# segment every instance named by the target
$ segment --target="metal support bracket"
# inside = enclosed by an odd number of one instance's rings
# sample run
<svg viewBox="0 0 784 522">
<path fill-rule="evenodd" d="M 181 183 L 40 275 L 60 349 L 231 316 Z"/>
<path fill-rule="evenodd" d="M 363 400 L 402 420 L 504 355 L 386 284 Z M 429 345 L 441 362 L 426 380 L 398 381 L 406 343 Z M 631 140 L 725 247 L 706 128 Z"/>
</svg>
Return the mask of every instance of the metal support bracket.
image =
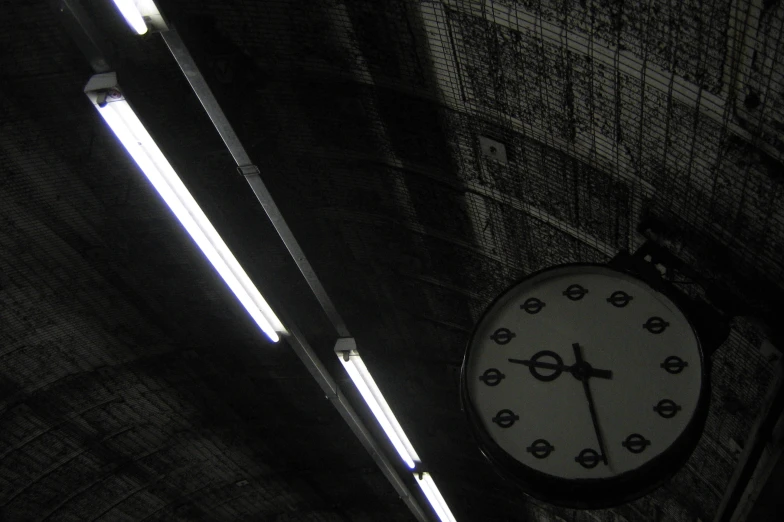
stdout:
<svg viewBox="0 0 784 522">
<path fill-rule="evenodd" d="M 701 299 L 694 299 L 677 288 L 664 277 L 671 277 L 677 272 L 695 273 L 684 262 L 665 248 L 647 240 L 633 255 L 623 250 L 607 264 L 611 267 L 631 273 L 641 278 L 653 288 L 665 294 L 675 302 L 689 318 L 699 336 L 704 353 L 708 358 L 726 341 L 730 333 L 730 317 L 715 307 Z"/>
<path fill-rule="evenodd" d="M 242 165 L 237 167 L 238 172 L 245 177 L 251 176 L 260 175 L 260 169 L 255 165 Z"/>
<path fill-rule="evenodd" d="M 335 344 L 334 351 L 337 353 L 356 352 L 357 348 L 356 342 L 353 337 L 342 337 L 338 338 Z"/>
</svg>

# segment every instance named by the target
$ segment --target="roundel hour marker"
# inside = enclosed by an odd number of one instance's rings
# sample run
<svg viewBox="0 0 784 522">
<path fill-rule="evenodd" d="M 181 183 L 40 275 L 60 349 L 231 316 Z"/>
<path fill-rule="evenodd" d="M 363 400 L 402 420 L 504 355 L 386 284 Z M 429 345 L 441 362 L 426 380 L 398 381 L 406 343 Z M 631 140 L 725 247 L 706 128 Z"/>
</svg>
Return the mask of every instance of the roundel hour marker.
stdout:
<svg viewBox="0 0 784 522">
<path fill-rule="evenodd" d="M 528 447 L 526 449 L 527 452 L 532 454 L 535 458 L 539 459 L 543 459 L 549 456 L 555 448 L 548 441 L 544 439 L 537 439 Z"/>
<path fill-rule="evenodd" d="M 492 418 L 492 421 L 502 428 L 508 428 L 512 426 L 518 419 L 519 421 L 519 416 L 515 414 L 509 409 L 503 409 L 498 412 L 495 417 Z"/>
<path fill-rule="evenodd" d="M 601 454 L 592 449 L 588 448 L 581 451 L 577 457 L 575 457 L 575 461 L 585 468 L 590 469 L 596 467 L 602 460 Z"/>
<path fill-rule="evenodd" d="M 637 454 L 642 453 L 651 442 L 650 440 L 645 439 L 642 435 L 634 433 L 630 435 L 622 442 L 622 446 L 629 450 L 631 452 Z"/>
<path fill-rule="evenodd" d="M 619 290 L 612 293 L 610 297 L 607 298 L 607 302 L 618 308 L 622 308 L 628 305 L 633 298 L 632 296 L 623 291 Z"/>
<path fill-rule="evenodd" d="M 643 324 L 643 328 L 654 334 L 659 334 L 665 331 L 665 330 L 670 324 L 660 317 L 653 317 L 649 318 L 647 322 Z"/>
<path fill-rule="evenodd" d="M 588 290 L 578 284 L 571 284 L 566 290 L 561 293 L 565 296 L 570 300 L 575 301 L 581 300 L 588 292 Z"/>
<path fill-rule="evenodd" d="M 530 314 L 536 314 L 540 311 L 545 307 L 546 303 L 537 298 L 533 297 L 528 299 L 521 305 L 520 304 L 520 309 L 524 310 Z"/>
<path fill-rule="evenodd" d="M 553 381 L 559 377 L 565 367 L 563 360 L 557 353 L 547 350 L 543 350 L 531 356 L 529 368 L 530 373 L 538 380 L 545 382 Z M 551 361 L 539 361 L 543 358 L 553 359 Z M 550 373 L 542 373 L 542 367 L 545 372 L 553 371 Z"/>
<path fill-rule="evenodd" d="M 487 385 L 492 387 L 498 385 L 506 376 L 497 369 L 491 368 L 484 372 L 482 376 L 479 377 L 479 380 L 482 381 Z"/>
<path fill-rule="evenodd" d="M 669 373 L 672 374 L 678 374 L 682 372 L 684 368 L 688 366 L 687 362 L 676 356 L 669 356 L 659 366 Z"/>
<path fill-rule="evenodd" d="M 681 411 L 681 406 L 678 405 L 673 401 L 669 399 L 663 399 L 657 403 L 657 405 L 653 407 L 653 410 L 659 414 L 662 418 L 669 419 L 674 417 L 680 409 Z"/>
<path fill-rule="evenodd" d="M 515 334 L 506 328 L 498 328 L 489 338 L 500 345 L 504 345 L 510 343 L 511 339 L 515 337 Z"/>
</svg>

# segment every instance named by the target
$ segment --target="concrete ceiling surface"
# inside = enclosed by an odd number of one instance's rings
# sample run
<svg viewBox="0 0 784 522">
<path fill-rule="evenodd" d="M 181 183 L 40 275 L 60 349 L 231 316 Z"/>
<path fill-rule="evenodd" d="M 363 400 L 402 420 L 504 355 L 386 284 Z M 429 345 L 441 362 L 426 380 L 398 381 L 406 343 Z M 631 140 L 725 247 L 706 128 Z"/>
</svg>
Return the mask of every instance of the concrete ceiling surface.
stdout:
<svg viewBox="0 0 784 522">
<path fill-rule="evenodd" d="M 458 381 L 463 352 L 474 321 L 495 296 L 526 273 L 564 262 L 603 262 L 645 240 L 636 230 L 644 219 L 660 223 L 659 238 L 701 274 L 737 294 L 747 309 L 770 313 L 771 296 L 784 291 L 784 197 L 781 155 L 784 150 L 784 85 L 781 81 L 783 2 L 738 0 L 667 2 L 392 0 L 159 1 L 159 5 L 182 36 L 353 334 L 371 371 L 459 521 L 708 521 L 715 517 L 777 376 L 777 362 L 761 349 L 770 332 L 748 317 L 733 320 L 731 336 L 712 359 L 712 401 L 706 431 L 687 466 L 661 488 L 640 500 L 611 510 L 576 512 L 539 503 L 496 474 L 479 452 L 459 406 Z M 266 343 L 91 108 L 81 90 L 93 71 L 68 34 L 54 2 L 0 2 L 0 520 L 126 520 L 403 521 L 413 517 L 288 346 Z M 345 376 L 331 351 L 334 333 L 158 35 L 132 36 L 108 1 L 82 0 L 81 6 L 106 34 L 101 43 L 131 102 L 200 204 L 266 297 L 300 325 L 319 356 L 345 384 Z M 505 145 L 506 162 L 482 151 L 480 135 Z M 766 503 L 757 519 L 777 517 L 775 501 Z M 682 289 L 697 296 L 701 289 L 683 280 Z"/>
</svg>

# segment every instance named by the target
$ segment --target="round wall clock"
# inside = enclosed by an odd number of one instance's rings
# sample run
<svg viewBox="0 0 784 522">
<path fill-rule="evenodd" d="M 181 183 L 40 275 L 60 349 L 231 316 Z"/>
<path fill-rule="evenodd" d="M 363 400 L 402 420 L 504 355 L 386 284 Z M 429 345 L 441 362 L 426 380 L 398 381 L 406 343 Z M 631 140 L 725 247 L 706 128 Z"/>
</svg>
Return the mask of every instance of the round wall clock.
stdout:
<svg viewBox="0 0 784 522">
<path fill-rule="evenodd" d="M 671 298 L 631 274 L 600 265 L 562 265 L 533 274 L 508 289 L 491 304 L 476 325 L 467 348 L 461 376 L 461 398 L 482 451 L 501 472 L 519 482 L 528 493 L 547 502 L 577 508 L 605 508 L 637 498 L 660 484 L 682 466 L 697 444 L 706 420 L 709 392 L 701 342 L 689 319 Z"/>
</svg>

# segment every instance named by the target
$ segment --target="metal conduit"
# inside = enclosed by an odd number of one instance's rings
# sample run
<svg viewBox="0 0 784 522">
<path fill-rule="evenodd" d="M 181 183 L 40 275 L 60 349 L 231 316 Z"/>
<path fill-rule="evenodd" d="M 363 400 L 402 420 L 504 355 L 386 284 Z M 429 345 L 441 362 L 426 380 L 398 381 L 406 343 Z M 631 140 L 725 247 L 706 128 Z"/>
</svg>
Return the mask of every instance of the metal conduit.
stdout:
<svg viewBox="0 0 784 522">
<path fill-rule="evenodd" d="M 260 176 L 260 171 L 252 162 L 182 40 L 176 30 L 172 27 L 161 34 L 172 54 L 237 164 L 239 172 L 244 176 L 291 255 L 336 331 L 339 338 L 351 336 L 343 320 L 305 255 Z M 284 323 L 290 332 L 286 338 L 300 359 L 365 448 L 417 520 L 421 522 L 427 522 L 429 519 L 377 442 L 349 403 L 337 384 L 318 358 L 302 334 L 290 318 Z"/>
</svg>

